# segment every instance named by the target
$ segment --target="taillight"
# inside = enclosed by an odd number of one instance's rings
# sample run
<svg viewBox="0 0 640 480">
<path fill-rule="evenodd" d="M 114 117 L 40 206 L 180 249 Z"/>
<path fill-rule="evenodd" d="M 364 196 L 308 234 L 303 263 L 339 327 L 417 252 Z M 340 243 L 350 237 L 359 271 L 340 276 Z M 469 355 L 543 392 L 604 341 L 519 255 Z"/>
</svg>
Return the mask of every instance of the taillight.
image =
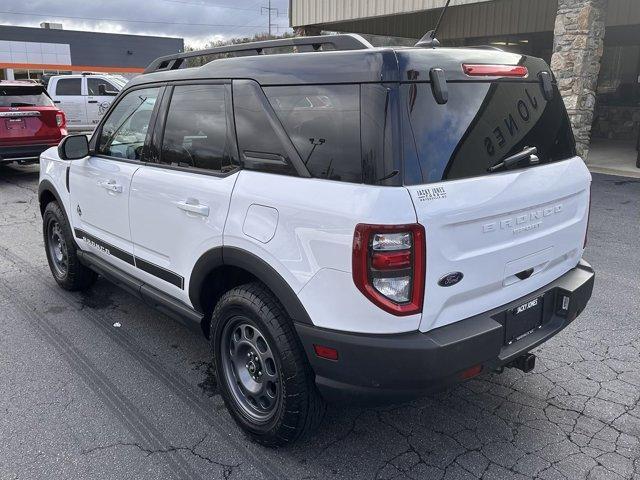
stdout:
<svg viewBox="0 0 640 480">
<path fill-rule="evenodd" d="M 56 112 L 56 123 L 57 127 L 61 127 L 63 126 L 65 122 L 65 118 L 63 113 L 62 112 L 58 112 L 57 114 Z"/>
<path fill-rule="evenodd" d="M 424 226 L 418 224 L 402 225 L 380 225 L 358 224 L 355 229 L 352 260 L 352 273 L 355 284 L 360 291 L 376 305 L 388 312 L 399 316 L 421 313 L 424 295 L 426 246 Z"/>
<path fill-rule="evenodd" d="M 514 77 L 523 78 L 528 76 L 528 70 L 525 66 L 511 65 L 499 65 L 477 64 L 464 64 L 462 65 L 464 73 L 469 76 L 480 76 L 503 77 Z"/>
<path fill-rule="evenodd" d="M 585 232 L 583 245 L 583 249 L 585 249 L 587 244 L 589 226 L 590 222 L 591 202 L 592 197 L 591 186 L 590 184 L 589 199 L 588 209 L 587 218 L 587 224 Z"/>
</svg>

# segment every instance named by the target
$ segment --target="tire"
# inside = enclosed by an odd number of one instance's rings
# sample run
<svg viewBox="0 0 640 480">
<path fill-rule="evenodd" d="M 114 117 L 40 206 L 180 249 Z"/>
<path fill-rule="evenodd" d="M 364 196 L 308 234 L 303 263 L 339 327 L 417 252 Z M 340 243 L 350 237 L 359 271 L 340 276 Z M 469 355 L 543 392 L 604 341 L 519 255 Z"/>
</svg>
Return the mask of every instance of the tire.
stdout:
<svg viewBox="0 0 640 480">
<path fill-rule="evenodd" d="M 61 287 L 70 291 L 80 291 L 88 289 L 97 280 L 97 274 L 80 263 L 77 253 L 77 247 L 67 218 L 63 210 L 57 202 L 53 201 L 46 205 L 43 216 L 43 236 L 48 263 L 54 278 Z"/>
<path fill-rule="evenodd" d="M 289 317 L 273 294 L 260 283 L 249 283 L 232 289 L 223 295 L 214 310 L 211 322 L 211 342 L 215 369 L 222 397 L 233 418 L 249 437 L 260 444 L 271 447 L 287 445 L 315 431 L 324 416 L 325 404 L 316 387 L 313 374 Z"/>
</svg>

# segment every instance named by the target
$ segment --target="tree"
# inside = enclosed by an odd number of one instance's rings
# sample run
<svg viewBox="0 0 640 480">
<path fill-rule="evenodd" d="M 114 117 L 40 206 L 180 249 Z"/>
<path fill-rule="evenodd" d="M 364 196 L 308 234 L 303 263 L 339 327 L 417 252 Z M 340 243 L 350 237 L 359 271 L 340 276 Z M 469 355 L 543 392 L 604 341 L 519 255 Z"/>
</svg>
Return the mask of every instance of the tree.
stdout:
<svg viewBox="0 0 640 480">
<path fill-rule="evenodd" d="M 286 32 L 281 35 L 269 35 L 266 33 L 259 33 L 249 37 L 236 37 L 225 40 L 212 41 L 207 43 L 205 47 L 206 49 L 246 43 L 273 39 L 290 38 L 296 36 L 292 33 Z M 221 58 L 229 58 L 239 56 L 232 52 L 224 53 L 194 57 L 187 60 L 187 67 L 194 67 L 201 66 L 213 60 Z M 291 51 L 291 47 L 274 48 L 270 53 L 287 53 Z M 192 46 L 187 45 L 184 52 L 191 52 L 200 50 Z"/>
</svg>

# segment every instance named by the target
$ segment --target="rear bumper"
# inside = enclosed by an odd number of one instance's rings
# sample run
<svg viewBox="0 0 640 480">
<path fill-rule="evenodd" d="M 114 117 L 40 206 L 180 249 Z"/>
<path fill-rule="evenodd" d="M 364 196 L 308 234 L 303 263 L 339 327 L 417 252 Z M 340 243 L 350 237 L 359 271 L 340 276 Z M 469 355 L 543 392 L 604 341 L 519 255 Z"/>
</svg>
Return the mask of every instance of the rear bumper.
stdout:
<svg viewBox="0 0 640 480">
<path fill-rule="evenodd" d="M 41 153 L 53 146 L 57 146 L 59 142 L 52 142 L 51 143 L 15 146 L 0 146 L 0 163 L 4 162 L 23 161 L 37 161 Z"/>
<path fill-rule="evenodd" d="M 296 328 L 316 376 L 316 383 L 326 400 L 385 403 L 411 399 L 462 381 L 462 371 L 481 364 L 483 373 L 504 366 L 516 358 L 530 351 L 562 330 L 582 312 L 591 296 L 595 277 L 594 271 L 588 263 L 581 261 L 575 268 L 545 287 L 515 301 L 479 315 L 425 333 L 417 332 L 389 335 L 354 334 L 326 330 L 296 323 Z M 505 345 L 505 321 L 507 312 L 530 300 L 543 296 L 543 325 L 509 345 Z M 334 348 L 339 352 L 338 362 L 319 358 L 314 352 L 314 343 Z M 562 310 L 562 300 L 565 296 L 570 298 L 568 309 Z"/>
</svg>

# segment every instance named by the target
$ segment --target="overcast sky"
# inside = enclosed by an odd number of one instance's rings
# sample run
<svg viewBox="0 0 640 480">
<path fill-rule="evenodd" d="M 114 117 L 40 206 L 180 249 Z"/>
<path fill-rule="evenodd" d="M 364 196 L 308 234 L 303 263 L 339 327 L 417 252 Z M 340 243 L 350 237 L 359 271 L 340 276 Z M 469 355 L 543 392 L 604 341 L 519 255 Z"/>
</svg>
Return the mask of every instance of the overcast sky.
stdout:
<svg viewBox="0 0 640 480">
<path fill-rule="evenodd" d="M 63 29 L 180 37 L 184 38 L 187 45 L 202 46 L 209 41 L 250 35 L 267 31 L 268 19 L 265 11 L 261 11 L 261 7 L 267 7 L 268 0 L 257 1 L 251 0 L 1 0 L 0 5 L 0 24 L 23 26 L 38 26 L 44 20 L 63 24 Z M 288 0 L 271 0 L 272 7 L 278 9 L 278 17 L 273 10 L 272 24 L 278 25 L 279 29 L 273 28 L 273 32 L 291 31 L 288 27 Z"/>
</svg>

